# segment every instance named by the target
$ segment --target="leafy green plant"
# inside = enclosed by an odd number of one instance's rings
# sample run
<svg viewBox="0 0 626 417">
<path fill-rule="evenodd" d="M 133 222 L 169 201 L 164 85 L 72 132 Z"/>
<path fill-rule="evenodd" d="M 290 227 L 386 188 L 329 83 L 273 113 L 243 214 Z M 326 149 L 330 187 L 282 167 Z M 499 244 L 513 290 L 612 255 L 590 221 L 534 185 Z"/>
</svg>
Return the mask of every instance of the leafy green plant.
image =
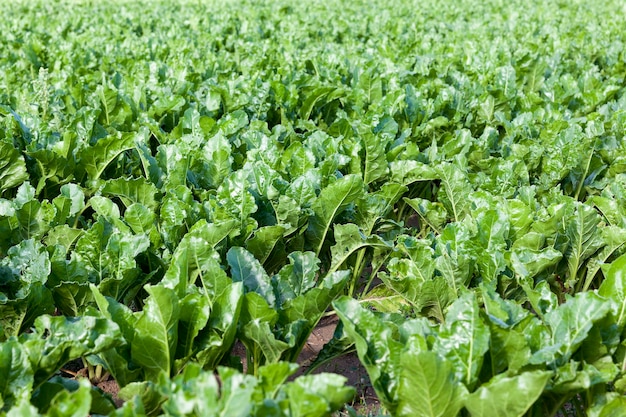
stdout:
<svg viewBox="0 0 626 417">
<path fill-rule="evenodd" d="M 287 382 L 313 329 L 323 315 L 342 317 L 335 336 L 314 362 L 314 366 L 356 349 L 386 410 L 396 415 L 542 415 L 554 415 L 564 402 L 583 415 L 624 415 L 623 275 L 626 246 L 626 173 L 623 2 L 595 2 L 467 0 L 430 2 L 362 0 L 317 2 L 276 1 L 111 3 L 19 1 L 3 10 L 0 31 L 0 339 L 0 415 L 199 415 L 203 414 L 326 415 L 339 409 L 351 393 L 337 376 L 307 377 Z M 109 372 L 127 401 L 120 407 L 86 382 L 67 379 L 58 369 L 81 357 L 87 370 Z M 243 344 L 246 358 L 231 357 Z"/>
</svg>

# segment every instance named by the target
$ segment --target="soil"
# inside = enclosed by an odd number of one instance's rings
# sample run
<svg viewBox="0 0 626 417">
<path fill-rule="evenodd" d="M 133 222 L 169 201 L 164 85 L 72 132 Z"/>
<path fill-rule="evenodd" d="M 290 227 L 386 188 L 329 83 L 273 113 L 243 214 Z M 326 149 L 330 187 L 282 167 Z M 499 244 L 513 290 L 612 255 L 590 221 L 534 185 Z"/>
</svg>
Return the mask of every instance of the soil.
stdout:
<svg viewBox="0 0 626 417">
<path fill-rule="evenodd" d="M 310 373 L 315 374 L 327 372 L 338 374 L 347 378 L 347 385 L 355 387 L 357 393 L 350 406 L 356 410 L 359 416 L 379 415 L 380 403 L 375 393 L 366 370 L 360 362 L 356 353 L 349 353 L 321 365 Z M 293 378 L 303 375 L 309 368 L 326 343 L 332 339 L 338 322 L 338 316 L 323 317 L 311 334 L 298 359 L 299 368 Z M 234 347 L 232 353 L 241 359 L 244 373 L 247 369 L 245 347 L 238 341 Z"/>
<path fill-rule="evenodd" d="M 368 374 L 355 353 L 349 353 L 328 362 L 315 369 L 312 374 L 327 372 L 339 374 L 347 378 L 347 385 L 355 387 L 357 392 L 354 400 L 351 405 L 361 414 L 377 411 L 380 407 L 380 404 L 370 381 Z M 318 325 L 311 334 L 299 357 L 298 362 L 301 366 L 296 375 L 297 376 L 306 372 L 310 364 L 314 361 L 324 345 L 331 340 L 338 322 L 337 316 L 330 316 L 322 319 Z"/>
</svg>

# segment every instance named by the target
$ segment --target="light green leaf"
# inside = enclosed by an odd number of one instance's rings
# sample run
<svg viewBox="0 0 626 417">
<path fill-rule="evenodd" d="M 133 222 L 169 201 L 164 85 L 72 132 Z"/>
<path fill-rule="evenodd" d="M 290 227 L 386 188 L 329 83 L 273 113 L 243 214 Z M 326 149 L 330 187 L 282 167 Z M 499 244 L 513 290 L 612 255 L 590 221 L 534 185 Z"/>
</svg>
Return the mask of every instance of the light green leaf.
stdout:
<svg viewBox="0 0 626 417">
<path fill-rule="evenodd" d="M 448 217 L 448 215 L 442 203 L 434 202 L 421 198 L 412 198 L 414 199 L 403 198 L 403 201 L 416 211 L 416 212 L 425 223 L 434 231 L 440 233 Z"/>
<path fill-rule="evenodd" d="M 606 226 L 601 229 L 602 240 L 607 245 L 599 250 L 596 255 L 590 258 L 586 265 L 587 269 L 584 285 L 582 287 L 582 291 L 587 291 L 591 286 L 595 278 L 597 273 L 603 265 L 611 256 L 619 254 L 622 252 L 626 243 L 626 229 L 615 226 Z"/>
<path fill-rule="evenodd" d="M 466 398 L 464 404 L 473 417 L 522 417 L 541 395 L 552 373 L 545 371 L 533 371 L 510 377 L 503 374 L 499 375 L 480 387 Z"/>
<path fill-rule="evenodd" d="M 29 360 L 27 353 L 22 345 L 14 337 L 0 344 L 0 375 L 2 375 L 2 379 L 0 379 L 0 410 L 4 410 L 9 409 L 22 401 L 30 399 L 34 381 L 34 373 Z"/>
<path fill-rule="evenodd" d="M 416 182 L 426 181 L 430 181 L 438 179 L 438 174 L 436 169 L 429 165 L 427 165 L 421 162 L 410 160 L 401 160 L 390 162 L 391 180 L 402 185 L 407 186 Z"/>
<path fill-rule="evenodd" d="M 80 165 L 87 175 L 87 179 L 93 181 L 99 179 L 102 174 L 109 164 L 123 152 L 134 148 L 137 137 L 137 133 L 125 133 L 118 135 L 112 135 L 99 140 L 94 146 L 82 148 L 78 154 L 77 157 L 80 162 Z"/>
<path fill-rule="evenodd" d="M 450 307 L 446 315 L 445 322 L 433 346 L 433 350 L 450 361 L 453 365 L 454 372 L 457 379 L 463 382 L 469 390 L 473 389 L 478 381 L 478 377 L 482 367 L 484 356 L 489 349 L 490 335 L 489 329 L 482 320 L 475 293 L 469 292 L 455 301 Z"/>
<path fill-rule="evenodd" d="M 156 200 L 158 193 L 158 189 L 144 178 L 118 178 L 107 181 L 101 191 L 103 195 L 111 197 L 117 197 L 128 207 L 135 202 L 153 210 L 157 209 L 158 203 Z"/>
<path fill-rule="evenodd" d="M 78 318 L 70 318 L 59 316 L 42 315 L 36 319 L 33 333 L 20 335 L 20 341 L 28 354 L 35 376 L 35 385 L 39 385 L 50 377 L 69 361 L 91 354 L 95 354 L 120 345 L 122 341 L 119 327 L 113 322 L 107 319 L 90 316 L 85 316 Z M 43 356 L 42 352 L 47 352 Z"/>
<path fill-rule="evenodd" d="M 598 291 L 599 295 L 611 300 L 612 304 L 612 313 L 615 317 L 616 324 L 618 325 L 619 329 L 623 329 L 626 324 L 626 254 L 621 256 L 609 265 L 603 265 L 603 271 L 605 278 Z"/>
<path fill-rule="evenodd" d="M 427 351 L 410 351 L 403 354 L 401 360 L 401 372 L 398 393 L 399 400 L 398 404 L 397 415 L 405 417 L 456 417 L 463 405 L 463 401 L 467 393 L 465 387 L 456 380 L 452 365 L 448 360 L 439 357 L 436 353 Z"/>
<path fill-rule="evenodd" d="M 594 208 L 584 204 L 577 204 L 577 209 L 569 223 L 567 225 L 565 231 L 569 243 L 564 255 L 567 260 L 568 268 L 568 276 L 565 282 L 566 288 L 574 288 L 578 279 L 579 270 L 584 262 L 599 249 L 604 245 L 598 226 L 601 220 L 600 216 Z"/>
<path fill-rule="evenodd" d="M 334 226 L 334 235 L 336 244 L 331 247 L 331 255 L 332 259 L 330 269 L 330 271 L 336 271 L 343 265 L 352 254 L 361 249 L 368 247 L 391 250 L 393 246 L 376 235 L 365 236 L 358 226 L 352 223 L 342 225 L 338 224 Z"/>
<path fill-rule="evenodd" d="M 23 155 L 10 144 L 3 140 L 0 140 L 0 195 L 8 189 L 18 186 L 29 178 L 27 173 Z"/>
<path fill-rule="evenodd" d="M 338 180 L 322 190 L 319 196 L 314 202 L 312 206 L 314 214 L 310 220 L 307 232 L 308 240 L 310 245 L 314 250 L 317 256 L 319 256 L 334 218 L 358 198 L 362 195 L 363 189 L 363 183 L 360 177 L 356 175 L 348 175 Z"/>
<path fill-rule="evenodd" d="M 536 364 L 545 363 L 560 366 L 568 362 L 572 356 L 587 337 L 593 325 L 606 316 L 611 307 L 603 298 L 592 292 L 577 293 L 576 296 L 567 300 L 567 302 L 545 314 L 544 321 L 550 328 L 550 338 L 547 344 L 533 354 L 529 363 Z"/>
<path fill-rule="evenodd" d="M 384 140 L 384 135 L 367 132 L 361 136 L 361 138 L 364 144 L 363 148 L 365 152 L 363 175 L 363 180 L 366 185 L 368 185 L 385 177 L 388 171 L 388 163 L 386 157 L 386 144 Z"/>
<path fill-rule="evenodd" d="M 280 304 L 284 304 L 285 302 L 303 294 L 316 286 L 317 282 L 320 265 L 320 261 L 313 252 L 293 252 L 288 255 L 289 264 L 284 266 L 272 279 L 272 283 L 279 297 Z"/>
<path fill-rule="evenodd" d="M 345 331 L 355 344 L 360 361 L 365 367 L 378 397 L 387 410 L 392 414 L 396 412 L 398 405 L 398 386 L 402 369 L 401 362 L 403 344 L 393 338 L 394 329 L 383 322 L 370 311 L 362 308 L 358 301 L 345 297 L 341 297 L 333 302 L 333 306 L 344 326 Z"/>
<path fill-rule="evenodd" d="M 133 360 L 144 368 L 145 375 L 148 380 L 157 381 L 161 373 L 169 375 L 174 363 L 175 354 L 178 341 L 178 322 L 180 318 L 180 306 L 179 301 L 174 291 L 163 286 L 148 286 L 144 287 L 150 296 L 146 300 L 143 311 L 139 315 L 135 327 L 135 333 L 131 348 Z"/>
<path fill-rule="evenodd" d="M 276 225 L 272 226 L 266 226 L 258 228 L 254 233 L 253 237 L 246 242 L 246 249 L 252 253 L 260 262 L 261 264 L 265 264 L 272 252 L 282 239 L 286 230 L 284 226 L 280 225 Z"/>
<path fill-rule="evenodd" d="M 472 190 L 466 174 L 455 164 L 446 163 L 437 167 L 437 173 L 440 179 L 444 193 L 438 192 L 439 201 L 443 203 L 448 213 L 451 214 L 454 221 L 459 221 L 463 220 L 464 216 L 469 213 L 469 201 L 467 197 Z"/>
</svg>

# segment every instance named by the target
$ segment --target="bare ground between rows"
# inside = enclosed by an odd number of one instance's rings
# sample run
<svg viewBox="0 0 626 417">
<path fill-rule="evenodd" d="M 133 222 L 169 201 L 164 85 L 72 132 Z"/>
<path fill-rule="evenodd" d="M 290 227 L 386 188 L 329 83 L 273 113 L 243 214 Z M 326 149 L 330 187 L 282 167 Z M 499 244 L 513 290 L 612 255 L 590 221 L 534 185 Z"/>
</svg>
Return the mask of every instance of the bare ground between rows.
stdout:
<svg viewBox="0 0 626 417">
<path fill-rule="evenodd" d="M 368 374 L 355 353 L 349 353 L 340 357 L 333 359 L 310 372 L 313 374 L 329 372 L 341 375 L 347 378 L 347 384 L 356 388 L 356 394 L 351 406 L 361 415 L 376 415 L 380 409 L 380 404 L 369 379 Z M 300 367 L 294 377 L 302 375 L 307 371 L 322 349 L 324 345 L 331 340 L 338 322 L 337 316 L 323 317 L 311 334 L 298 359 Z M 119 387 L 115 380 L 110 379 L 94 384 L 104 392 L 110 394 L 118 407 L 124 403 L 118 398 Z M 62 371 L 66 376 L 77 378 L 87 377 L 87 370 L 80 359 L 66 365 Z M 233 348 L 232 354 L 241 359 L 244 371 L 247 369 L 245 348 L 241 342 L 237 342 Z"/>
<path fill-rule="evenodd" d="M 355 353 L 349 353 L 331 360 L 313 370 L 312 374 L 327 372 L 338 374 L 347 378 L 346 384 L 356 389 L 356 394 L 351 405 L 360 415 L 377 415 L 380 408 L 380 403 L 371 384 L 368 374 Z M 299 356 L 298 361 L 300 367 L 291 379 L 305 374 L 322 349 L 324 345 L 332 339 L 338 322 L 338 316 L 334 315 L 322 318 L 309 337 Z M 233 349 L 233 355 L 240 357 L 245 371 L 247 369 L 245 348 L 241 342 L 237 342 Z"/>
</svg>

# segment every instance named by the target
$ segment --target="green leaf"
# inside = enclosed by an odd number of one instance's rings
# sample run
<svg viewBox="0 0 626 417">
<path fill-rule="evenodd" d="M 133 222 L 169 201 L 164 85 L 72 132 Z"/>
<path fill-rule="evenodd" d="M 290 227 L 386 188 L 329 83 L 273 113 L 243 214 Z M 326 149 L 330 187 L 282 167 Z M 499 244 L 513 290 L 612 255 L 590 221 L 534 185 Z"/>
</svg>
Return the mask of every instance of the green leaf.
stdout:
<svg viewBox="0 0 626 417">
<path fill-rule="evenodd" d="M 143 205 L 134 203 L 128 206 L 124 214 L 124 219 L 125 221 L 135 234 L 149 234 L 152 238 L 152 233 L 157 230 L 155 228 L 156 213 Z M 160 236 L 153 238 L 160 240 Z M 154 239 L 150 240 L 154 243 Z"/>
<path fill-rule="evenodd" d="M 554 293 L 546 281 L 542 281 L 537 284 L 535 288 L 533 289 L 524 284 L 522 286 L 534 311 L 542 318 L 549 312 L 557 308 L 558 306 L 558 301 L 557 294 Z"/>
<path fill-rule="evenodd" d="M 563 254 L 557 250 L 551 248 L 539 249 L 539 250 L 528 248 L 514 248 L 510 253 L 510 264 L 513 270 L 520 276 L 524 278 L 529 277 L 531 278 L 536 276 L 554 266 L 562 259 Z"/>
<path fill-rule="evenodd" d="M 219 256 L 214 248 L 221 241 L 236 227 L 236 221 L 225 222 L 221 224 L 209 223 L 200 219 L 182 239 L 175 250 L 169 267 L 162 281 L 163 285 L 169 288 L 175 289 L 178 297 L 182 298 L 186 293 L 188 285 L 196 283 L 198 277 L 202 277 L 210 270 L 214 270 L 214 264 L 219 261 Z"/>
<path fill-rule="evenodd" d="M 478 271 L 485 282 L 493 281 L 505 270 L 506 266 L 504 255 L 507 248 L 506 240 L 509 232 L 509 224 L 508 219 L 502 211 L 492 210 L 487 210 L 478 213 L 475 217 L 478 233 L 476 237 L 477 243 L 481 249 L 477 251 L 477 263 Z"/>
<path fill-rule="evenodd" d="M 243 303 L 244 292 L 242 283 L 232 283 L 217 263 L 201 277 L 204 288 L 205 295 L 211 300 L 212 306 L 207 326 L 201 331 L 194 343 L 195 354 L 196 360 L 206 368 L 214 369 L 222 358 L 228 353 L 234 343 Z"/>
<path fill-rule="evenodd" d="M 577 294 L 558 307 L 546 313 L 543 321 L 549 326 L 550 336 L 545 345 L 539 350 L 533 353 L 530 363 L 535 364 L 541 363 L 562 365 L 568 362 L 572 356 L 587 337 L 593 325 L 606 316 L 611 307 L 606 303 L 605 299 L 592 292 L 586 292 Z"/>
<path fill-rule="evenodd" d="M 428 316 L 436 319 L 439 323 L 443 323 L 445 320 L 445 314 L 449 306 L 453 303 L 457 296 L 453 288 L 448 283 L 446 280 L 440 277 L 437 277 L 432 280 L 424 282 L 420 289 L 417 299 L 415 301 L 415 306 L 419 306 L 420 310 Z"/>
<path fill-rule="evenodd" d="M 14 246 L 9 249 L 6 257 L 0 260 L 0 321 L 7 336 L 16 335 L 29 328 L 37 317 L 42 314 L 51 314 L 54 310 L 54 304 L 50 290 L 45 286 L 51 271 L 51 262 L 44 246 L 32 239 L 23 241 L 18 245 Z"/>
<path fill-rule="evenodd" d="M 344 386 L 347 379 L 343 376 L 327 373 L 302 376 L 293 381 L 293 383 L 285 385 L 281 390 L 289 399 L 289 410 L 294 417 L 299 416 L 303 417 L 314 416 L 325 416 L 330 415 L 334 412 L 339 410 L 354 397 L 355 389 L 351 387 Z"/>
<path fill-rule="evenodd" d="M 92 406 L 91 385 L 87 379 L 83 379 L 79 381 L 77 390 L 72 392 L 65 390 L 60 391 L 51 401 L 46 416 L 53 417 L 82 417 L 89 414 Z"/>
<path fill-rule="evenodd" d="M 387 182 L 380 187 L 380 189 L 374 192 L 368 193 L 356 202 L 356 222 L 360 229 L 367 234 L 371 234 L 382 219 L 387 218 L 389 214 L 394 208 L 394 206 L 402 196 L 408 191 L 408 187 L 392 182 Z"/>
<path fill-rule="evenodd" d="M 154 383 L 146 381 L 134 382 L 127 385 L 120 389 L 118 395 L 120 399 L 124 400 L 128 403 L 132 402 L 134 406 L 133 408 L 139 410 L 146 415 L 152 416 L 157 414 L 159 412 L 164 401 L 163 394 L 157 391 L 157 387 Z"/>
<path fill-rule="evenodd" d="M 600 216 L 594 208 L 584 204 L 577 204 L 577 209 L 573 217 L 567 225 L 565 231 L 569 244 L 564 254 L 568 265 L 568 277 L 565 282 L 566 288 L 574 288 L 577 282 L 581 265 L 593 254 L 604 245 L 598 227 L 601 219 Z"/>
<path fill-rule="evenodd" d="M 253 237 L 246 242 L 246 249 L 252 253 L 262 264 L 265 264 L 273 251 L 282 239 L 286 230 L 282 225 L 277 225 L 273 226 L 269 226 L 261 227 L 255 231 Z"/>
<path fill-rule="evenodd" d="M 401 363 L 403 344 L 393 338 L 393 327 L 387 326 L 370 311 L 363 309 L 357 301 L 346 297 L 341 297 L 333 302 L 333 306 L 344 326 L 345 331 L 354 342 L 361 362 L 365 367 L 378 397 L 387 410 L 392 414 L 396 412 L 398 405 L 398 385 L 402 368 Z"/>
<path fill-rule="evenodd" d="M 288 255 L 289 264 L 284 266 L 272 279 L 272 283 L 277 293 L 281 305 L 290 300 L 305 293 L 316 286 L 320 267 L 320 261 L 313 252 L 301 252 L 293 252 Z"/>
<path fill-rule="evenodd" d="M 388 165 L 386 157 L 386 144 L 384 140 L 384 135 L 367 132 L 361 137 L 364 144 L 363 148 L 365 152 L 363 175 L 363 180 L 366 185 L 368 185 L 385 177 L 388 171 Z"/>
<path fill-rule="evenodd" d="M 594 256 L 587 261 L 587 270 L 584 284 L 582 287 L 582 291 L 587 291 L 591 286 L 598 272 L 602 266 L 611 256 L 616 255 L 623 251 L 626 240 L 626 229 L 614 226 L 607 226 L 601 229 L 602 240 L 606 245 Z"/>
<path fill-rule="evenodd" d="M 384 285 L 378 285 L 369 291 L 360 298 L 361 302 L 366 306 L 378 312 L 387 313 L 392 313 L 402 311 L 408 309 L 409 305 L 404 298 L 395 291 Z"/>
<path fill-rule="evenodd" d="M 175 348 L 175 358 L 177 359 L 175 365 L 175 371 L 180 370 L 187 362 L 191 357 L 195 349 L 194 341 L 201 331 L 207 324 L 210 314 L 211 306 L 207 298 L 199 293 L 190 293 L 180 300 L 179 305 L 180 312 L 178 326 L 178 343 Z"/>
<path fill-rule="evenodd" d="M 398 242 L 396 249 L 409 254 L 409 259 L 403 258 L 392 258 L 386 266 L 388 273 L 381 273 L 379 275 L 385 285 L 392 289 L 410 303 L 420 310 L 425 306 L 422 303 L 422 288 L 425 283 L 432 280 L 435 269 L 434 252 L 429 241 L 400 236 Z"/>
<path fill-rule="evenodd" d="M 358 226 L 352 223 L 342 225 L 338 224 L 334 226 L 334 235 L 336 244 L 331 247 L 331 255 L 332 259 L 330 269 L 330 271 L 336 271 L 343 265 L 352 254 L 361 249 L 368 247 L 391 250 L 392 246 L 377 235 L 373 235 L 367 236 L 360 230 Z"/>
<path fill-rule="evenodd" d="M 435 262 L 436 268 L 458 295 L 461 288 L 465 288 L 469 284 L 474 272 L 475 263 L 474 256 L 474 244 L 471 239 L 471 231 L 467 225 L 463 223 L 451 223 L 446 226 L 441 235 L 436 237 L 436 252 Z"/>
<path fill-rule="evenodd" d="M 61 251 L 52 259 L 52 267 L 50 276 L 47 285 L 51 290 L 54 298 L 56 307 L 67 316 L 77 316 L 84 311 L 91 300 L 91 292 L 89 288 L 89 274 L 82 264 L 78 262 L 74 259 L 70 260 L 66 260 L 65 253 Z"/>
<path fill-rule="evenodd" d="M 57 224 L 63 224 L 75 215 L 83 210 L 85 206 L 84 198 L 85 198 L 84 194 L 81 188 L 74 184 L 66 184 L 60 187 L 61 195 L 56 197 L 53 201 L 53 204 L 57 211 L 55 221 L 56 219 Z"/>
<path fill-rule="evenodd" d="M 537 370 L 537 371 L 525 372 L 519 375 L 508 377 L 504 374 L 499 375 L 480 387 L 466 398 L 464 404 L 473 417 L 493 417 L 497 416 L 508 417 L 522 417 L 526 412 L 539 398 L 552 374 L 551 372 Z"/>
<path fill-rule="evenodd" d="M 429 225 L 432 230 L 439 233 L 443 227 L 448 217 L 448 215 L 442 203 L 434 202 L 421 198 L 417 198 L 409 199 L 405 197 L 403 201 L 416 211 L 416 212 L 425 223 Z"/>
<path fill-rule="evenodd" d="M 35 373 L 35 386 L 39 385 L 50 377 L 69 361 L 91 354 L 95 354 L 122 344 L 120 328 L 108 319 L 85 316 L 78 318 L 68 318 L 61 316 L 52 317 L 44 314 L 36 319 L 33 333 L 20 335 L 20 341 L 28 353 L 32 368 Z M 43 356 L 42 352 L 47 352 Z"/>
<path fill-rule="evenodd" d="M 138 133 L 125 133 L 118 135 L 113 135 L 99 140 L 94 146 L 82 148 L 78 153 L 77 157 L 80 162 L 81 168 L 85 171 L 88 180 L 94 181 L 100 178 L 102 174 L 109 164 L 123 152 L 134 148 Z"/>
<path fill-rule="evenodd" d="M 189 366 L 184 373 L 178 376 L 169 384 L 161 383 L 161 389 L 165 395 L 163 409 L 168 415 L 186 415 L 193 411 L 195 415 L 200 415 L 245 417 L 250 415 L 253 407 L 252 397 L 257 381 L 251 375 L 243 375 L 231 369 L 225 368 L 219 368 L 219 384 L 215 375 L 210 372 L 202 372 L 198 366 Z"/>
<path fill-rule="evenodd" d="M 27 353 L 22 345 L 14 337 L 5 342 L 0 344 L 0 373 L 3 377 L 0 381 L 0 411 L 5 411 L 22 401 L 30 399 L 31 391 L 33 387 L 34 379 L 34 374 Z"/>
<path fill-rule="evenodd" d="M 9 189 L 18 186 L 29 178 L 27 173 L 23 155 L 10 144 L 0 139 L 0 195 Z"/>
<path fill-rule="evenodd" d="M 322 105 L 326 102 L 332 101 L 337 94 L 341 95 L 343 92 L 341 89 L 337 89 L 333 87 L 318 87 L 308 94 L 304 100 L 300 108 L 299 113 L 302 119 L 308 119 L 310 116 L 315 106 L 321 101 Z"/>
<path fill-rule="evenodd" d="M 80 237 L 82 235 L 83 231 L 79 229 L 72 228 L 66 224 L 65 224 L 52 228 L 44 239 L 43 243 L 47 246 L 51 247 L 56 245 L 60 245 L 68 251 Z"/>
<path fill-rule="evenodd" d="M 31 402 L 38 408 L 41 413 L 47 413 L 57 405 L 58 398 L 63 398 L 72 399 L 78 394 L 75 392 L 81 389 L 81 384 L 84 380 L 69 379 L 58 376 L 54 377 L 42 384 L 33 394 Z M 91 398 L 90 405 L 90 413 L 95 414 L 108 415 L 115 410 L 115 406 L 110 396 L 106 397 L 99 389 L 89 386 L 89 393 Z M 64 404 L 63 407 L 67 407 L 70 405 Z"/>
<path fill-rule="evenodd" d="M 233 218 L 238 220 L 241 234 L 244 239 L 248 238 L 253 231 L 258 228 L 257 221 L 251 216 L 259 210 L 254 197 L 249 190 L 249 183 L 245 171 L 236 171 L 227 178 L 220 186 L 217 191 L 217 196 L 221 205 L 222 209 L 228 213 L 229 219 Z"/>
<path fill-rule="evenodd" d="M 619 417 L 623 416 L 626 411 L 626 397 L 615 394 L 611 397 L 608 393 L 606 402 L 594 405 L 588 412 L 589 417 Z"/>
<path fill-rule="evenodd" d="M 322 249 L 327 235 L 335 217 L 361 196 L 363 191 L 363 183 L 361 177 L 354 175 L 348 175 L 336 181 L 322 190 L 319 196 L 313 203 L 312 208 L 314 213 L 309 222 L 309 226 L 307 232 L 308 241 L 318 257 Z"/>
<path fill-rule="evenodd" d="M 247 292 L 255 292 L 263 297 L 270 306 L 274 306 L 276 300 L 271 283 L 271 280 L 257 259 L 249 252 L 245 249 L 240 247 L 231 247 L 227 254 L 227 258 L 231 273 L 234 282 L 242 282 Z"/>
<path fill-rule="evenodd" d="M 464 399 L 467 393 L 465 387 L 456 380 L 452 365 L 448 360 L 439 357 L 436 353 L 425 351 L 420 352 L 412 350 L 403 354 L 401 360 L 401 376 L 398 391 L 399 402 L 398 403 L 397 416 L 416 417 L 456 417 L 463 405 Z"/>
<path fill-rule="evenodd" d="M 534 318 L 529 312 L 520 305 L 511 300 L 502 299 L 498 293 L 493 289 L 483 285 L 481 289 L 485 312 L 488 318 L 488 324 L 491 334 L 489 354 L 491 361 L 491 367 L 494 374 L 502 372 L 508 369 L 513 372 L 517 372 L 521 368 L 527 364 L 531 355 L 530 348 L 524 331 L 529 322 Z"/>
<path fill-rule="evenodd" d="M 258 365 L 266 363 L 274 363 L 279 360 L 284 351 L 290 348 L 289 344 L 277 338 L 274 332 L 274 327 L 278 319 L 278 312 L 269 306 L 267 302 L 262 296 L 255 292 L 245 294 L 241 314 L 240 332 L 239 337 L 247 348 L 248 354 L 252 356 L 254 360 L 253 364 L 247 364 L 254 369 L 258 369 Z"/>
<path fill-rule="evenodd" d="M 421 162 L 410 160 L 401 160 L 390 162 L 391 180 L 402 185 L 407 186 L 416 182 L 426 181 L 430 181 L 438 179 L 438 174 L 436 169 L 429 165 L 427 165 Z"/>
<path fill-rule="evenodd" d="M 481 370 L 485 355 L 489 348 L 490 334 L 488 326 L 483 322 L 475 293 L 468 292 L 453 303 L 446 314 L 445 322 L 433 346 L 433 350 L 450 361 L 453 365 L 455 375 L 458 380 L 463 382 L 470 391 L 478 384 L 478 377 Z"/>
<path fill-rule="evenodd" d="M 150 296 L 146 300 L 143 311 L 139 315 L 135 325 L 135 333 L 131 346 L 133 360 L 144 368 L 146 379 L 156 381 L 161 373 L 169 375 L 174 363 L 176 348 L 178 341 L 178 322 L 180 318 L 180 306 L 179 301 L 174 291 L 163 286 L 148 286 L 144 287 Z"/>
<path fill-rule="evenodd" d="M 340 271 L 329 274 L 325 277 L 318 288 L 314 288 L 284 303 L 282 309 L 279 313 L 279 319 L 282 324 L 300 323 L 295 330 L 297 331 L 292 335 L 296 338 L 292 352 L 284 359 L 292 361 L 296 361 L 301 350 L 305 345 L 308 338 L 322 316 L 327 310 L 331 303 L 344 289 L 350 278 L 350 273 L 347 271 Z"/>
<path fill-rule="evenodd" d="M 452 215 L 454 221 L 461 221 L 466 214 L 469 214 L 469 202 L 467 197 L 472 191 L 471 187 L 466 175 L 457 165 L 447 163 L 437 167 L 437 172 L 441 180 L 441 183 L 444 193 L 439 192 L 438 197 L 445 207 L 448 213 Z"/>
<path fill-rule="evenodd" d="M 619 329 L 622 330 L 626 324 L 626 254 L 618 258 L 609 265 L 604 265 L 603 270 L 605 278 L 598 291 L 599 295 L 611 300 L 612 313 L 615 317 L 615 321 Z"/>
<path fill-rule="evenodd" d="M 144 178 L 118 178 L 106 181 L 101 190 L 102 195 L 106 196 L 119 198 L 128 209 L 134 202 L 140 204 L 150 209 L 155 210 L 158 205 L 157 199 L 158 189 Z"/>
</svg>

